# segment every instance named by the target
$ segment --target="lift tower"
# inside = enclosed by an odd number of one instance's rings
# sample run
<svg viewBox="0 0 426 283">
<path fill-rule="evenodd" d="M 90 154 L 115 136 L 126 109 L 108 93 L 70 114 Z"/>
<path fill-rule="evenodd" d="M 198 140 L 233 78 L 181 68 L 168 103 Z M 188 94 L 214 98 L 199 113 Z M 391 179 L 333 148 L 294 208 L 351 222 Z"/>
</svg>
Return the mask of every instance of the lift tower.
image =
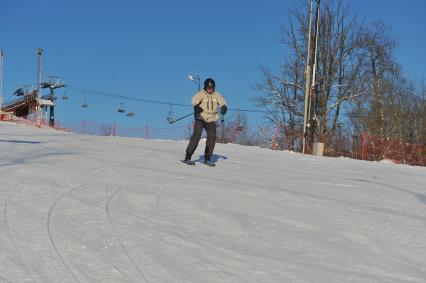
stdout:
<svg viewBox="0 0 426 283">
<path fill-rule="evenodd" d="M 51 79 L 47 82 L 42 82 L 41 84 L 41 88 L 47 88 L 51 91 L 50 92 L 49 94 L 43 96 L 42 99 L 50 100 L 53 103 L 49 106 L 50 110 L 49 121 L 49 125 L 50 127 L 54 127 L 55 123 L 54 114 L 55 101 L 57 98 L 54 91 L 59 88 L 65 87 L 65 85 L 64 84 L 60 82 L 60 78 L 55 76 L 50 76 Z"/>
</svg>

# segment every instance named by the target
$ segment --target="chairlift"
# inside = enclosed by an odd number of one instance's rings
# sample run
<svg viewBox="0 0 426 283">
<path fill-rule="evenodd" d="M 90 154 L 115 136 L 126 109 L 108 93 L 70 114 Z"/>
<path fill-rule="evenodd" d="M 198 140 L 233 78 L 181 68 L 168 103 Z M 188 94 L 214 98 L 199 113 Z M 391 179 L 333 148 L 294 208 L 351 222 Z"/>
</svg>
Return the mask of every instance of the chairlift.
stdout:
<svg viewBox="0 0 426 283">
<path fill-rule="evenodd" d="M 119 108 L 116 110 L 120 113 L 125 113 L 125 110 L 123 106 L 123 103 L 120 103 Z"/>
<path fill-rule="evenodd" d="M 175 120 L 173 116 L 173 107 L 171 104 L 169 110 L 167 118 L 167 120 L 170 124 L 174 123 Z"/>
<path fill-rule="evenodd" d="M 26 90 L 25 92 L 24 88 L 21 88 L 21 87 L 17 89 L 13 94 L 13 95 L 20 96 L 24 95 L 26 94 Z"/>
<path fill-rule="evenodd" d="M 49 87 L 55 87 L 59 85 L 60 85 L 60 77 L 55 75 L 49 75 L 49 77 L 48 75 L 49 79 L 51 86 Z"/>
<path fill-rule="evenodd" d="M 83 100 L 84 100 L 81 106 L 83 108 L 88 108 L 87 100 L 85 96 L 84 95 Z"/>
<path fill-rule="evenodd" d="M 66 100 L 70 99 L 69 98 L 66 93 L 65 91 L 62 96 L 62 99 L 66 101 Z"/>
<path fill-rule="evenodd" d="M 134 117 L 135 115 L 135 113 L 129 105 L 127 106 L 128 110 L 126 116 L 129 117 Z"/>
</svg>

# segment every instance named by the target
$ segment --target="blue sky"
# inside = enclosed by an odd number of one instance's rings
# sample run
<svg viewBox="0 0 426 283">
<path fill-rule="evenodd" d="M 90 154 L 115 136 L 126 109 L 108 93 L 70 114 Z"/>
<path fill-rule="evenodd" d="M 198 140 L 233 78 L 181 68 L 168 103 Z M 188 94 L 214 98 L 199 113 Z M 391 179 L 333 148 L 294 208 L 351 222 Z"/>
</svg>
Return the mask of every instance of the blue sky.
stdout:
<svg viewBox="0 0 426 283">
<path fill-rule="evenodd" d="M 299 0 L 281 0 L 247 1 L 238 0 L 194 1 L 151 0 L 129 1 L 103 1 L 3 0 L 0 9 L 0 48 L 4 50 L 4 66 L 3 93 L 7 101 L 18 84 L 36 84 L 36 48 L 43 47 L 43 75 L 60 75 L 65 84 L 102 91 L 118 95 L 187 104 L 198 87 L 186 78 L 191 73 L 198 72 L 202 79 L 213 77 L 217 84 L 217 90 L 223 94 L 231 108 L 256 109 L 247 97 L 255 93 L 250 87 L 261 79 L 259 67 L 263 65 L 277 72 L 285 54 L 284 46 L 280 42 L 280 28 L 288 22 L 287 13 Z M 349 4 L 362 21 L 369 22 L 379 19 L 393 28 L 393 34 L 401 41 L 397 58 L 409 78 L 417 79 L 426 78 L 425 59 L 421 57 L 426 41 L 424 29 L 426 25 L 426 0 L 356 0 Z M 80 107 L 82 100 L 82 92 L 68 90 L 69 101 L 58 101 L 57 119 L 61 121 L 77 121 L 85 118 L 102 122 L 116 122 L 132 127 L 168 127 L 166 117 L 170 107 L 163 105 L 125 101 L 137 115 L 133 118 L 126 117 L 116 112 L 120 100 L 103 98 L 86 94 L 89 108 L 85 110 Z M 174 114 L 178 117 L 191 112 L 191 107 L 173 107 Z M 250 124 L 262 124 L 261 115 L 252 113 L 247 115 Z"/>
</svg>

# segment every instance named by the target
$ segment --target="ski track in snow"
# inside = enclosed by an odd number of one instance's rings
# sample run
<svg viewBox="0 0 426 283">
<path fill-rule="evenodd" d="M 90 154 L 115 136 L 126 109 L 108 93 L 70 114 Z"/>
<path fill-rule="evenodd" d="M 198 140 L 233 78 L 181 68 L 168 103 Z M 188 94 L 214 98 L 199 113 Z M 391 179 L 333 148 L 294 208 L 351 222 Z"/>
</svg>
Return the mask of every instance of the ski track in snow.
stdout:
<svg viewBox="0 0 426 283">
<path fill-rule="evenodd" d="M 359 179 L 350 179 L 350 180 L 358 182 L 372 184 L 376 184 L 386 188 L 401 192 L 408 194 L 414 197 L 426 205 L 426 194 L 422 194 L 414 192 L 397 187 L 379 182 L 367 180 Z"/>
<path fill-rule="evenodd" d="M 105 255 L 104 253 L 97 249 L 96 248 L 96 252 L 100 255 L 116 270 L 122 275 L 126 277 L 130 281 L 132 280 L 127 274 L 122 271 L 120 267 L 113 263 L 110 258 Z"/>
<path fill-rule="evenodd" d="M 125 188 L 126 187 L 121 187 L 114 191 L 108 199 L 105 205 L 105 210 L 110 224 L 113 228 L 114 230 L 115 236 L 121 247 L 130 261 L 131 261 L 134 266 L 138 271 L 139 272 L 146 283 L 149 283 L 148 279 L 135 261 L 129 253 L 122 241 L 120 236 L 119 231 L 116 226 L 112 220 L 110 211 L 110 207 L 109 207 L 112 200 L 117 194 Z"/>
<path fill-rule="evenodd" d="M 16 191 L 19 187 L 26 179 L 25 177 L 22 179 L 14 186 L 7 192 L 7 197 L 3 207 L 3 214 L 6 230 L 7 233 L 12 242 L 13 247 L 17 254 L 20 259 L 24 265 L 25 269 L 29 276 L 38 281 L 34 276 L 29 267 L 27 263 L 24 259 L 18 247 L 9 225 L 9 223 L 7 215 L 8 202 L 10 201 L 10 196 L 12 192 Z"/>
<path fill-rule="evenodd" d="M 65 260 L 59 251 L 54 239 L 52 232 L 51 224 L 51 220 L 53 213 L 54 210 L 56 206 L 62 198 L 63 198 L 74 191 L 83 187 L 88 184 L 81 184 L 79 185 L 74 187 L 61 195 L 55 201 L 52 205 L 49 210 L 46 224 L 49 238 L 50 242 L 59 258 L 62 263 L 70 273 L 74 279 L 78 282 L 81 282 L 71 268 L 66 262 Z"/>
</svg>

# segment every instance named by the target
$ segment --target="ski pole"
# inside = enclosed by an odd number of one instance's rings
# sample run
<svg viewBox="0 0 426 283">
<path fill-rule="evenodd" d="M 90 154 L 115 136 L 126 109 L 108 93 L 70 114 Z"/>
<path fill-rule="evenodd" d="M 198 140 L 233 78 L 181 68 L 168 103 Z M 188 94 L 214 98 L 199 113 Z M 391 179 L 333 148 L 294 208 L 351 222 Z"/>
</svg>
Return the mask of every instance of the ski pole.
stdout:
<svg viewBox="0 0 426 283">
<path fill-rule="evenodd" d="M 189 116 L 195 114 L 192 112 L 188 114 L 175 120 L 175 119 L 171 118 L 169 119 L 170 118 L 167 119 L 170 125 L 171 124 L 172 124 Z"/>
<path fill-rule="evenodd" d="M 222 143 L 225 143 L 225 119 L 224 120 L 225 115 L 223 114 L 222 113 L 221 119 L 222 135 Z"/>
</svg>

